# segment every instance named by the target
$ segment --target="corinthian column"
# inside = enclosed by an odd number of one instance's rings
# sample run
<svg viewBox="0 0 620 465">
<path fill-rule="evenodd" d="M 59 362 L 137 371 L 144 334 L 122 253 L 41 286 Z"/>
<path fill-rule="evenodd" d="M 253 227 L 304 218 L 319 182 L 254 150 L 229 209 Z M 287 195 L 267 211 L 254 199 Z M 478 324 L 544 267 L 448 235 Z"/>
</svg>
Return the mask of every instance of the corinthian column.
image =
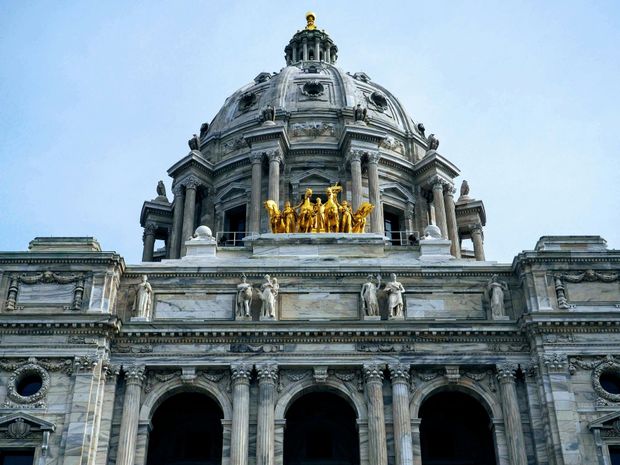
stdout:
<svg viewBox="0 0 620 465">
<path fill-rule="evenodd" d="M 458 231 L 455 208 L 454 197 L 453 197 L 455 190 L 452 186 L 448 186 L 444 193 L 444 201 L 446 213 L 447 231 L 448 238 L 451 240 L 451 253 L 454 257 L 459 258 L 461 257 L 459 237 L 458 236 Z"/>
<path fill-rule="evenodd" d="M 276 384 L 278 373 L 278 369 L 276 364 L 263 364 L 256 367 L 258 376 L 259 394 L 257 421 L 256 465 L 274 465 L 274 450 L 275 428 L 274 417 Z"/>
<path fill-rule="evenodd" d="M 138 429 L 138 424 L 140 404 L 140 399 L 144 377 L 144 366 L 132 366 L 124 368 L 126 386 L 124 395 L 123 408 L 119 437 L 116 465 L 133 465 L 136 447 L 136 440 Z"/>
<path fill-rule="evenodd" d="M 367 154 L 368 160 L 368 174 L 369 196 L 370 203 L 375 206 L 370 216 L 371 226 L 371 232 L 383 234 L 384 229 L 382 207 L 380 201 L 379 181 L 378 170 L 378 164 L 380 157 L 380 152 L 371 152 Z"/>
<path fill-rule="evenodd" d="M 388 366 L 390 372 L 392 387 L 392 397 L 394 440 L 396 456 L 396 465 L 413 465 L 413 451 L 411 425 L 409 402 L 409 366 L 404 364 L 392 364 Z"/>
<path fill-rule="evenodd" d="M 387 451 L 383 399 L 382 389 L 383 373 L 383 366 L 376 364 L 368 364 L 363 367 L 365 379 L 368 416 L 368 433 L 369 455 L 369 463 L 372 465 L 387 465 Z"/>
<path fill-rule="evenodd" d="M 282 161 L 282 155 L 279 149 L 268 151 L 267 154 L 269 161 L 269 174 L 268 195 L 268 199 L 273 201 L 279 205 L 279 182 L 280 164 Z"/>
<path fill-rule="evenodd" d="M 362 152 L 358 150 L 351 150 L 349 153 L 349 160 L 351 169 L 352 191 L 352 208 L 354 212 L 359 208 L 362 202 L 362 177 L 361 160 Z"/>
<path fill-rule="evenodd" d="M 233 407 L 230 450 L 230 465 L 247 465 L 248 461 L 249 425 L 249 386 L 252 366 L 243 364 L 236 364 L 231 366 L 231 371 L 233 402 Z"/>
<path fill-rule="evenodd" d="M 446 216 L 443 193 L 443 183 L 439 181 L 434 183 L 432 188 L 433 192 L 433 198 L 435 210 L 435 214 L 436 224 L 439 228 L 441 230 L 442 238 L 448 239 Z"/>
<path fill-rule="evenodd" d="M 152 223 L 147 223 L 144 228 L 143 239 L 143 249 L 142 262 L 153 262 L 153 257 L 155 238 L 155 232 L 157 228 L 156 224 Z"/>
<path fill-rule="evenodd" d="M 471 229 L 471 236 L 473 244 L 474 250 L 475 260 L 480 261 L 485 261 L 485 256 L 483 243 L 483 239 L 482 224 L 475 224 Z"/>
<path fill-rule="evenodd" d="M 262 173 L 262 153 L 252 152 L 250 155 L 250 159 L 252 166 L 251 195 L 250 208 L 250 219 L 249 232 L 260 232 L 261 195 Z"/>
<path fill-rule="evenodd" d="M 185 200 L 183 220 L 183 225 L 181 243 L 181 256 L 184 256 L 186 251 L 185 245 L 185 241 L 189 239 L 193 234 L 195 229 L 196 190 L 200 184 L 199 180 L 191 176 L 184 182 L 186 191 L 185 192 Z"/>
<path fill-rule="evenodd" d="M 184 187 L 179 184 L 173 187 L 174 199 L 173 222 L 171 237 L 169 243 L 170 251 L 169 258 L 174 259 L 178 259 L 180 256 L 181 242 L 183 222 L 183 213 L 185 198 Z"/>
<path fill-rule="evenodd" d="M 497 376 L 501 386 L 501 399 L 507 438 L 510 461 L 510 465 L 527 465 L 527 458 L 525 452 L 525 446 L 522 426 L 515 383 L 515 376 L 516 366 L 509 364 L 497 365 Z"/>
</svg>

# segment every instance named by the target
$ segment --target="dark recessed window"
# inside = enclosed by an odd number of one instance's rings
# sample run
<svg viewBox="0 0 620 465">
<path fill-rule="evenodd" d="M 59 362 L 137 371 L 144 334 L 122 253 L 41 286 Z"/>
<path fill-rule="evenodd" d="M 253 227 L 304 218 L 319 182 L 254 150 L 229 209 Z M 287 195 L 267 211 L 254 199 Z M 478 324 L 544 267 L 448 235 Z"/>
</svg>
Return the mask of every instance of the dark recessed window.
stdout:
<svg viewBox="0 0 620 465">
<path fill-rule="evenodd" d="M 600 377 L 600 383 L 603 389 L 608 392 L 612 394 L 620 394 L 620 375 L 614 372 L 603 372 Z"/>
<path fill-rule="evenodd" d="M 30 450 L 4 450 L 0 452 L 0 465 L 32 465 L 33 463 L 34 451 Z"/>
<path fill-rule="evenodd" d="M 42 379 L 37 373 L 31 373 L 24 376 L 17 382 L 16 389 L 17 393 L 23 397 L 27 397 L 36 394 L 41 389 L 42 385 Z"/>
<path fill-rule="evenodd" d="M 611 463 L 611 465 L 620 465 L 620 446 L 609 446 L 609 452 Z"/>
</svg>

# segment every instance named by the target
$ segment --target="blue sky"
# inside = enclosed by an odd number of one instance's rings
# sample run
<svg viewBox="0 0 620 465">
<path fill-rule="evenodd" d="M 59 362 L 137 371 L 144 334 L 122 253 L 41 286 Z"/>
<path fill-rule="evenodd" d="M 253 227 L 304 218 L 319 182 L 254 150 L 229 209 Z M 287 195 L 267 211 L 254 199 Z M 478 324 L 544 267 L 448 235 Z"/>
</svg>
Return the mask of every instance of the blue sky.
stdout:
<svg viewBox="0 0 620 465">
<path fill-rule="evenodd" d="M 441 139 L 440 152 L 460 168 L 471 187 L 471 196 L 484 200 L 488 219 L 484 237 L 488 259 L 509 262 L 521 250 L 533 248 L 539 236 L 555 234 L 598 234 L 607 239 L 610 248 L 620 248 L 620 26 L 620 2 L 531 1 L 497 2 L 466 1 L 424 2 L 402 1 L 226 1 L 0 1 L 0 250 L 25 250 L 32 237 L 50 235 L 95 236 L 106 250 L 117 250 L 130 264 L 140 260 L 142 244 L 139 217 L 142 201 L 153 198 L 159 178 L 171 187 L 165 170 L 187 153 L 186 139 L 205 121 L 211 120 L 228 95 L 262 71 L 277 71 L 284 66 L 283 49 L 294 32 L 303 27 L 306 10 L 316 11 L 318 26 L 328 31 L 339 48 L 339 66 L 350 72 L 363 71 L 398 96 L 413 118 Z"/>
</svg>

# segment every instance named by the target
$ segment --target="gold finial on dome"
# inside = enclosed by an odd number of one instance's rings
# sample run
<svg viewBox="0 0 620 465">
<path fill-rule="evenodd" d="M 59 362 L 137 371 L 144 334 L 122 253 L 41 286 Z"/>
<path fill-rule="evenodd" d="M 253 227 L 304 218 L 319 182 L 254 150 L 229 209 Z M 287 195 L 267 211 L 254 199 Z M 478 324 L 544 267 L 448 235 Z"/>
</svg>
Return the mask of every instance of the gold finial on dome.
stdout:
<svg viewBox="0 0 620 465">
<path fill-rule="evenodd" d="M 308 30 L 314 30 L 316 29 L 315 22 L 316 16 L 313 12 L 309 11 L 310 12 L 307 12 L 305 16 L 307 21 L 307 25 L 305 29 Z"/>
</svg>

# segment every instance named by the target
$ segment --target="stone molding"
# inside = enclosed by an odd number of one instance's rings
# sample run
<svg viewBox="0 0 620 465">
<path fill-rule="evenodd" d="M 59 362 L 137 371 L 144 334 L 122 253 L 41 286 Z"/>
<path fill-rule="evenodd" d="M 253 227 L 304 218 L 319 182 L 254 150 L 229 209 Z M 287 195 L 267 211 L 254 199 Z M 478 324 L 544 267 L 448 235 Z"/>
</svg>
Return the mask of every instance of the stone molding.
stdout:
<svg viewBox="0 0 620 465">
<path fill-rule="evenodd" d="M 315 366 L 313 369 L 313 376 L 316 383 L 321 384 L 325 383 L 326 382 L 329 375 L 328 366 Z"/>
<path fill-rule="evenodd" d="M 9 399 L 23 408 L 42 408 L 46 407 L 46 398 L 50 385 L 50 377 L 48 371 L 36 363 L 26 363 L 15 370 L 10 376 L 7 383 L 7 395 Z M 38 376 L 41 380 L 41 386 L 39 390 L 33 394 L 28 396 L 24 396 L 17 392 L 17 386 L 21 379 L 31 375 Z M 12 407 L 8 399 L 3 406 L 6 407 Z"/>
</svg>

